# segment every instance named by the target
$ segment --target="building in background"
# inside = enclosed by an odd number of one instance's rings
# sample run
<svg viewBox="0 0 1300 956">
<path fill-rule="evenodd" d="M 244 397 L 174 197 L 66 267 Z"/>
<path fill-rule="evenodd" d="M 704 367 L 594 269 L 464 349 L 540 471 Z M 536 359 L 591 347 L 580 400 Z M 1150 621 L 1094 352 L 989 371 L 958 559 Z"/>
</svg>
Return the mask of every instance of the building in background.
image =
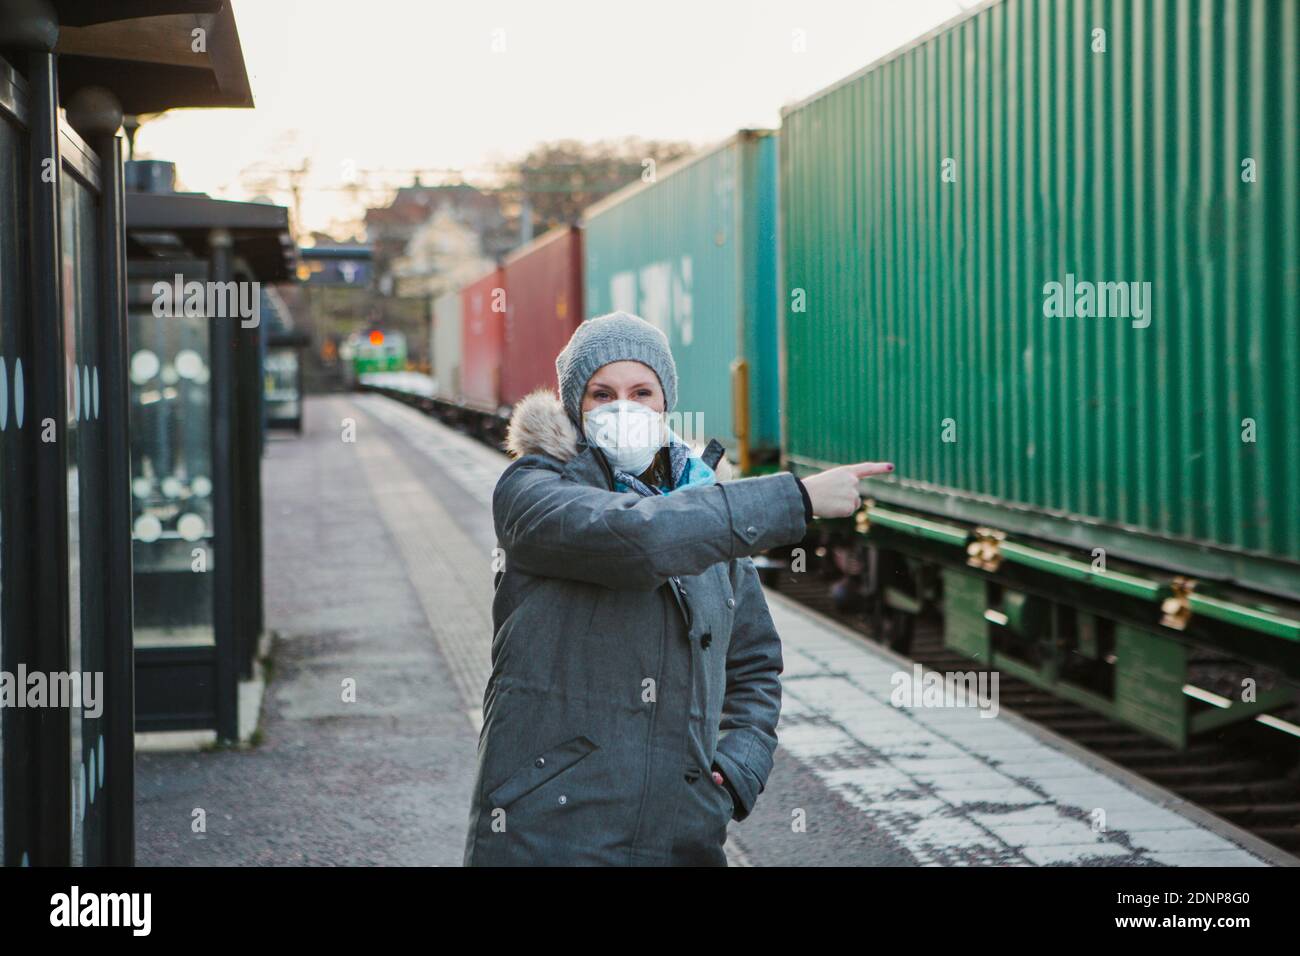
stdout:
<svg viewBox="0 0 1300 956">
<path fill-rule="evenodd" d="M 417 176 L 412 186 L 399 188 L 390 206 L 368 209 L 365 215 L 367 238 L 373 250 L 377 286 L 382 295 L 406 298 L 436 296 L 456 288 L 479 275 L 519 242 L 518 225 L 505 215 L 499 196 L 466 184 L 423 186 Z"/>
</svg>

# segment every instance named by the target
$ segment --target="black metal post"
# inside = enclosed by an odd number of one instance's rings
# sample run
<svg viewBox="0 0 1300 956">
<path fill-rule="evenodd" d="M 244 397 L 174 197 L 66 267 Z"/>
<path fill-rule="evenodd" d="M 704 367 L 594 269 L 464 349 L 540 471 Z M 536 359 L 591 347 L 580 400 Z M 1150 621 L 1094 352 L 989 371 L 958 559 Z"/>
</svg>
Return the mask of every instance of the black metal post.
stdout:
<svg viewBox="0 0 1300 956">
<path fill-rule="evenodd" d="M 70 671 L 69 623 L 67 393 L 64 341 L 60 224 L 60 188 L 62 172 L 58 138 L 57 61 L 52 53 L 32 53 L 29 58 L 30 122 L 31 233 L 30 260 L 33 351 L 32 385 L 34 413 L 30 425 L 38 434 L 34 444 L 36 504 L 35 533 L 39 546 L 34 549 L 36 642 L 31 668 L 50 675 Z M 69 865 L 71 861 L 71 712 L 64 707 L 45 707 L 38 712 L 32 777 L 39 791 L 30 861 L 35 865 Z"/>
<path fill-rule="evenodd" d="M 110 705 L 105 712 L 105 773 L 106 865 L 134 866 L 134 729 L 135 717 L 134 694 L 133 588 L 130 472 L 128 354 L 127 318 L 125 303 L 125 218 L 121 139 L 114 133 L 98 137 L 94 145 L 101 160 L 101 366 L 103 373 L 102 406 L 105 454 L 104 506 L 106 563 L 105 628 L 106 657 L 105 696 Z"/>
<path fill-rule="evenodd" d="M 0 657 L 11 672 L 23 661 L 34 668 L 37 656 L 36 591 L 37 569 L 30 558 L 36 547 L 36 510 L 38 506 L 34 462 L 37 431 L 27 413 L 20 414 L 16 402 L 11 410 L 12 424 L 0 430 L 0 467 L 3 471 L 4 494 L 0 496 L 0 566 L 3 570 L 3 587 L 0 591 Z M 0 121 L 13 125 L 22 137 L 20 146 L 0 158 L 0 162 L 14 164 L 4 170 L 5 190 L 0 240 L 16 274 L 6 288 L 6 310 L 0 317 L 0 346 L 15 394 L 26 394 L 26 385 L 19 387 L 19 378 L 32 370 L 30 229 L 31 209 L 29 128 L 30 98 L 16 89 L 9 116 Z M 23 866 L 31 862 L 41 796 L 32 755 L 40 751 L 34 708 L 0 707 L 0 722 L 4 736 L 3 761 L 4 866 Z"/>
<path fill-rule="evenodd" d="M 219 740 L 235 743 L 238 739 L 238 714 L 237 619 L 235 610 L 238 552 L 235 506 L 236 456 L 235 434 L 237 418 L 235 397 L 236 373 L 234 330 L 237 316 L 208 316 L 210 333 L 214 548 L 210 566 L 214 577 L 213 598 L 217 732 Z M 226 283 L 233 279 L 232 238 L 226 229 L 213 229 L 210 235 L 211 257 L 211 282 Z"/>
<path fill-rule="evenodd" d="M 247 566 L 247 591 L 250 601 L 250 612 L 247 620 L 249 645 L 242 665 L 250 678 L 264 626 L 263 557 L 264 553 L 261 481 L 261 462 L 265 429 L 263 366 L 265 327 L 260 321 L 257 326 L 242 330 L 246 340 L 242 343 L 247 364 L 246 397 L 248 404 L 247 427 L 244 446 L 246 450 L 244 484 L 246 494 Z"/>
<path fill-rule="evenodd" d="M 257 427 L 250 417 L 251 403 L 250 389 L 255 383 L 257 377 L 253 370 L 257 360 L 255 355 L 256 339 L 252 337 L 256 330 L 243 328 L 241 323 L 234 323 L 235 345 L 234 376 L 235 387 L 234 470 L 235 533 L 240 560 L 235 570 L 235 588 L 240 600 L 234 613 L 238 638 L 236 645 L 236 666 L 239 680 L 251 679 L 252 645 L 253 592 L 251 588 L 252 565 L 255 559 L 250 523 L 252 516 L 251 502 L 254 491 L 250 483 L 250 444 Z M 241 285 L 251 283 L 251 277 L 241 271 L 236 278 Z"/>
</svg>

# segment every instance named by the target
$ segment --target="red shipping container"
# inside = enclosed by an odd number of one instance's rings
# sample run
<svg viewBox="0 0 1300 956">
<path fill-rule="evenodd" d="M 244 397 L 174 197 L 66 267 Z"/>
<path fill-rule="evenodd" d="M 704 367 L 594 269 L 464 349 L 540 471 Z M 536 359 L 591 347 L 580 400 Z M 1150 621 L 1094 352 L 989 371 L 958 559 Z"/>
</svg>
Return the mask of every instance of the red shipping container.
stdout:
<svg viewBox="0 0 1300 956">
<path fill-rule="evenodd" d="M 485 411 L 496 412 L 502 404 L 500 397 L 500 382 L 506 302 L 504 271 L 498 268 L 462 289 L 461 394 L 465 404 Z"/>
<path fill-rule="evenodd" d="M 501 367 L 500 396 L 503 404 L 512 404 L 533 390 L 543 387 L 557 388 L 555 359 L 583 317 L 582 246 L 581 230 L 576 226 L 562 226 L 551 230 L 509 255 L 504 261 L 505 283 L 507 294 L 504 355 Z"/>
</svg>

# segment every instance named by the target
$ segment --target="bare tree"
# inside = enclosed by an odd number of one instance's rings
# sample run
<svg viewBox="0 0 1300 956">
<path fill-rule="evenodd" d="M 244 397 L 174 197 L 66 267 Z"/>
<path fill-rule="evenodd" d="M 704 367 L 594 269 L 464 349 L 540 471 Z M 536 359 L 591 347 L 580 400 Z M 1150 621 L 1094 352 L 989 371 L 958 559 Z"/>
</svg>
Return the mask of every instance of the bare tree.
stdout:
<svg viewBox="0 0 1300 956">
<path fill-rule="evenodd" d="M 583 209 L 603 197 L 631 183 L 639 181 L 648 168 L 660 169 L 667 163 L 694 150 L 692 143 L 648 141 L 633 139 L 587 143 L 574 140 L 562 140 L 539 144 L 521 159 L 504 170 L 503 191 L 530 205 L 536 235 L 557 225 L 575 222 Z"/>
</svg>

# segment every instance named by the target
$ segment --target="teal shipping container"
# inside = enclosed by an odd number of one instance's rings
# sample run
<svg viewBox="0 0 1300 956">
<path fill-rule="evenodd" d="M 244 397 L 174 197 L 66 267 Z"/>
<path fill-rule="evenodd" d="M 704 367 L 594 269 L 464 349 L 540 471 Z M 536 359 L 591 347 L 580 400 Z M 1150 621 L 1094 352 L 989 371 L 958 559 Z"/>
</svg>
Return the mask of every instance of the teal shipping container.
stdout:
<svg viewBox="0 0 1300 956">
<path fill-rule="evenodd" d="M 894 460 L 898 476 L 868 483 L 881 502 L 1050 540 L 1287 597 L 1300 598 L 1300 130 L 1297 72 L 1300 5 L 1292 0 L 1080 0 L 1073 2 L 990 2 L 783 112 L 780 158 L 785 459 L 799 472 L 862 459 Z"/>
<path fill-rule="evenodd" d="M 652 181 L 634 183 L 588 208 L 584 214 L 585 314 L 588 318 L 620 309 L 633 313 L 660 327 L 669 337 L 679 376 L 678 419 L 672 425 L 689 441 L 715 437 L 726 445 L 729 456 L 746 470 L 775 459 L 779 446 L 776 290 L 776 133 L 768 130 L 743 130 L 721 143 L 659 169 Z"/>
</svg>

